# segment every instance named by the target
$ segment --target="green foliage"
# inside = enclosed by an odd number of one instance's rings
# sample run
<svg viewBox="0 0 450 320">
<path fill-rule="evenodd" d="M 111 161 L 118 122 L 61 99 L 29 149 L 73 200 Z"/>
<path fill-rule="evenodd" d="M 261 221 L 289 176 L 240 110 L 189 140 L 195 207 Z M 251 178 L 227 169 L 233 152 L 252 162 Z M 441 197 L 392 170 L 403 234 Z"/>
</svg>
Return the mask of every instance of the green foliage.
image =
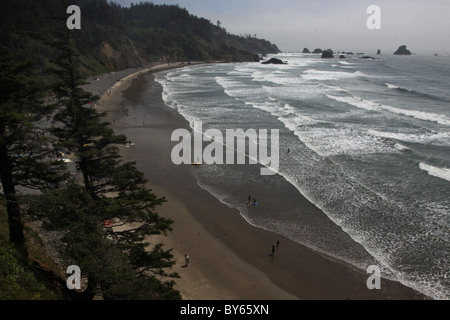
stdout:
<svg viewBox="0 0 450 320">
<path fill-rule="evenodd" d="M 50 290 L 46 288 L 44 282 L 35 275 L 33 269 L 28 265 L 27 261 L 20 252 L 20 251 L 9 243 L 3 240 L 0 240 L 0 300 L 53 300 L 58 299 L 58 296 Z"/>
<path fill-rule="evenodd" d="M 62 164 L 54 159 L 49 159 L 50 141 L 45 133 L 45 129 L 39 124 L 44 122 L 53 110 L 53 105 L 44 103 L 43 98 L 44 87 L 39 83 L 39 77 L 35 73 L 34 63 L 25 58 L 22 51 L 17 50 L 15 55 L 0 52 L 0 179 L 7 202 L 6 206 L 9 218 L 10 239 L 18 244 L 23 244 L 24 239 L 20 211 L 16 196 L 16 186 L 23 186 L 41 190 L 58 184 L 65 178 L 61 174 Z"/>
<path fill-rule="evenodd" d="M 174 5 L 158 5 L 147 2 L 141 2 L 128 8 L 103 0 L 74 0 L 69 3 L 77 5 L 81 8 L 81 29 L 73 33 L 75 46 L 82 56 L 81 62 L 85 75 L 105 73 L 105 69 L 111 71 L 139 66 L 155 61 L 186 61 L 191 60 L 212 61 L 216 60 L 237 61 L 252 61 L 255 54 L 279 53 L 278 48 L 270 42 L 252 37 L 244 37 L 231 35 L 218 24 L 213 24 L 209 20 L 192 15 L 187 10 Z M 50 17 L 65 15 L 67 3 L 59 0 L 15 0 L 5 5 L 0 12 L 0 24 L 2 28 L 0 35 L 0 46 L 7 50 L 12 50 L 16 48 L 27 49 L 33 59 L 51 56 L 51 51 L 42 47 L 41 42 L 27 40 L 26 33 L 48 35 L 52 28 Z M 234 52 L 229 48 L 235 48 Z"/>
<path fill-rule="evenodd" d="M 171 230 L 170 225 L 174 222 L 161 217 L 153 210 L 159 205 L 164 202 L 165 198 L 159 198 L 144 186 L 146 182 L 143 174 L 137 170 L 134 163 L 124 163 L 121 159 L 117 146 L 126 142 L 125 136 L 115 134 L 108 123 L 103 120 L 104 115 L 89 107 L 87 103 L 97 98 L 79 87 L 83 80 L 78 71 L 78 56 L 73 44 L 70 30 L 62 33 L 54 45 L 59 54 L 56 58 L 54 70 L 59 80 L 54 86 L 58 108 L 54 115 L 51 131 L 57 139 L 56 145 L 77 156 L 77 172 L 82 178 L 83 184 L 77 184 L 68 180 L 63 188 L 46 190 L 42 195 L 28 197 L 27 206 L 30 214 L 44 222 L 44 227 L 63 232 L 63 251 L 68 261 L 80 267 L 88 281 L 86 292 L 89 297 L 99 293 L 106 299 L 181 299 L 180 294 L 173 287 L 175 282 L 162 279 L 175 276 L 167 273 L 163 270 L 173 265 L 171 252 L 163 250 L 161 245 L 157 245 L 152 248 L 148 242 L 148 236 L 163 234 Z M 103 224 L 105 220 L 120 222 L 125 226 L 123 230 L 115 230 Z"/>
</svg>

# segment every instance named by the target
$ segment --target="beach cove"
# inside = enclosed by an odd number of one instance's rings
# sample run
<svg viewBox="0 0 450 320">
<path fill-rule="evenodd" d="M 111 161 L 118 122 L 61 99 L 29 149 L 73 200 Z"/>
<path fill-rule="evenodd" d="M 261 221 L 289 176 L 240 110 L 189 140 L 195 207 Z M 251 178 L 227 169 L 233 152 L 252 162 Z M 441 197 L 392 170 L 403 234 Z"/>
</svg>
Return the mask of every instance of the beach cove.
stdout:
<svg viewBox="0 0 450 320">
<path fill-rule="evenodd" d="M 164 104 L 161 86 L 154 81 L 153 73 L 180 66 L 161 64 L 152 68 L 131 69 L 94 78 L 86 88 L 96 95 L 103 95 L 97 106 L 99 110 L 107 112 L 109 121 L 116 132 L 127 136 L 135 145 L 129 148 L 120 148 L 125 161 L 137 161 L 137 166 L 149 181 L 149 186 L 157 195 L 166 197 L 168 202 L 156 209 L 160 215 L 174 220 L 173 231 L 166 237 L 149 238 L 152 244 L 163 242 L 167 249 L 172 248 L 176 265 L 171 270 L 180 274 L 181 279 L 176 279 L 177 287 L 185 300 L 289 300 L 308 299 L 423 299 L 424 296 L 398 282 L 382 279 L 381 290 L 369 290 L 365 284 L 370 275 L 348 264 L 338 261 L 272 232 L 252 226 L 235 210 L 222 203 L 207 191 L 200 187 L 192 172 L 196 168 L 189 165 L 173 165 L 170 155 L 174 145 L 171 141 L 172 131 L 182 128 L 190 130 L 189 123 L 178 113 Z M 301 208 L 309 211 L 320 210 L 302 197 Z M 278 240 L 281 244 L 272 256 L 271 248 Z M 192 259 L 186 268 L 184 259 L 186 253 Z M 247 170 L 259 170 L 254 165 Z M 110 94 L 104 94 L 112 87 Z"/>
</svg>

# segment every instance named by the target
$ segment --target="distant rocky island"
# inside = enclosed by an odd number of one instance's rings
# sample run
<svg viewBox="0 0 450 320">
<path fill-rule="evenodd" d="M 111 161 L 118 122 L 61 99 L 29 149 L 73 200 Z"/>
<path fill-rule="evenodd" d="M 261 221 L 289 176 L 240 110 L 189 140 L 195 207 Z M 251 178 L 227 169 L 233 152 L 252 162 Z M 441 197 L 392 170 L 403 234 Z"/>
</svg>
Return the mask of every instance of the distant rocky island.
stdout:
<svg viewBox="0 0 450 320">
<path fill-rule="evenodd" d="M 398 50 L 393 54 L 396 55 L 410 55 L 412 54 L 411 51 L 408 50 L 406 45 L 403 45 L 398 48 Z"/>
<path fill-rule="evenodd" d="M 318 48 L 314 49 L 312 52 L 307 48 L 305 47 L 302 52 L 302 53 L 307 54 L 313 53 L 314 54 L 321 54 L 322 59 L 323 58 L 334 58 L 334 54 L 333 50 L 329 49 L 325 49 L 325 50 Z M 398 49 L 394 54 L 395 55 L 412 55 L 413 53 L 409 50 L 408 50 L 406 45 L 401 45 Z M 343 51 L 342 52 L 338 52 L 338 53 L 342 54 L 338 57 L 342 59 L 347 58 L 343 55 L 354 55 L 354 53 L 350 51 L 349 52 Z M 364 53 L 357 53 L 357 55 L 361 55 L 360 59 L 365 59 L 374 60 L 378 59 L 373 57 L 364 55 Z M 376 53 L 377 55 L 381 55 L 381 51 L 379 48 Z"/>
</svg>

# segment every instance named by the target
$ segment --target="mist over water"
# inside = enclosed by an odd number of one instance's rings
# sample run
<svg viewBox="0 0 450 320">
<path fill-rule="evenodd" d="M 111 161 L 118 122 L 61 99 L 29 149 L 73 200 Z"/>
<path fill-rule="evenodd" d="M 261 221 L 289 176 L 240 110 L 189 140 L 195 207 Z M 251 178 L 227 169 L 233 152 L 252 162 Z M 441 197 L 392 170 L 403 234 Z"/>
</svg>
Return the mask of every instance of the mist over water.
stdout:
<svg viewBox="0 0 450 320">
<path fill-rule="evenodd" d="M 163 86 L 163 97 L 167 105 L 178 110 L 189 122 L 202 121 L 204 129 L 280 129 L 280 175 L 254 181 L 238 166 L 203 166 L 196 174 L 200 184 L 224 203 L 239 210 L 249 223 L 277 232 L 303 244 L 364 269 L 371 264 L 379 264 L 385 274 L 437 299 L 450 299 L 450 90 L 450 58 L 429 56 L 381 56 L 376 60 L 363 60 L 354 55 L 344 59 L 323 60 L 318 55 L 298 54 L 282 54 L 275 56 L 289 63 L 285 65 L 264 65 L 256 63 L 222 64 L 191 67 L 157 74 L 155 79 Z M 243 196 L 256 182 L 266 205 L 275 209 L 261 217 L 241 202 Z M 302 213 L 296 206 L 295 198 L 302 194 L 327 215 Z"/>
</svg>

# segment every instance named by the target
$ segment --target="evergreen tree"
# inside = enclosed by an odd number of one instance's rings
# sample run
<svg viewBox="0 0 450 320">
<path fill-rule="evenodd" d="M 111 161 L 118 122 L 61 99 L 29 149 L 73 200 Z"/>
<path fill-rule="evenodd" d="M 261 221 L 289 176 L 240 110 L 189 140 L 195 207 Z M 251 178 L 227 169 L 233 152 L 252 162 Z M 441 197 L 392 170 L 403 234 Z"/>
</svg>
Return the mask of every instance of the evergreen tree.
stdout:
<svg viewBox="0 0 450 320">
<path fill-rule="evenodd" d="M 9 220 L 10 240 L 20 245 L 24 244 L 23 227 L 21 213 L 16 191 L 16 187 L 20 186 L 43 190 L 62 181 L 60 173 L 62 163 L 50 157 L 51 150 L 43 123 L 54 107 L 50 104 L 45 104 L 43 100 L 43 88 L 38 84 L 37 79 L 33 74 L 33 65 L 31 61 L 24 59 L 19 53 L 11 55 L 5 53 L 0 55 L 0 176 L 6 200 L 6 204 Z"/>
<path fill-rule="evenodd" d="M 72 32 L 61 26 L 63 32 L 54 46 L 61 53 L 55 62 L 55 71 L 59 80 L 53 89 L 60 105 L 54 117 L 53 134 L 59 139 L 58 146 L 76 155 L 76 170 L 82 179 L 81 185 L 68 181 L 64 188 L 48 192 L 30 202 L 30 212 L 40 217 L 48 228 L 64 232 L 64 252 L 73 264 L 78 265 L 86 276 L 89 284 L 85 294 L 89 298 L 100 292 L 105 299 L 180 299 L 180 293 L 173 288 L 174 282 L 163 279 L 178 276 L 175 274 L 167 274 L 164 270 L 173 266 L 171 250 L 165 251 L 160 244 L 150 247 L 147 236 L 167 233 L 173 221 L 161 217 L 153 210 L 166 199 L 159 198 L 146 188 L 143 174 L 137 170 L 134 163 L 121 161 L 117 145 L 126 143 L 126 137 L 114 133 L 108 122 L 102 120 L 104 115 L 89 106 L 98 98 L 79 88 L 83 81 L 78 72 L 77 54 L 72 41 Z M 129 227 L 119 233 L 112 228 L 104 225 L 105 220 L 118 222 Z"/>
</svg>

